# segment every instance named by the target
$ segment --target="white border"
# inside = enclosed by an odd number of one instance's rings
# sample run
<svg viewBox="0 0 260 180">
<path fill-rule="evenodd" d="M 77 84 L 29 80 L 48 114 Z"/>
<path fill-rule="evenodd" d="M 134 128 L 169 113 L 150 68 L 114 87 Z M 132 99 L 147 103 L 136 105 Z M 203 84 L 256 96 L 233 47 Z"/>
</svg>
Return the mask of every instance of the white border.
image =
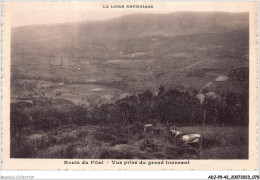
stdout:
<svg viewBox="0 0 260 180">
<path fill-rule="evenodd" d="M 0 178 L 4 176 L 8 176 L 12 179 L 21 179 L 22 176 L 34 176 L 34 179 L 93 179 L 188 179 L 208 179 L 208 175 L 259 175 L 259 171 L 1 171 L 2 167 L 0 170 Z M 258 25 L 259 23 L 259 15 L 260 9 L 258 5 Z M 260 140 L 258 138 L 258 150 L 259 148 Z M 259 113 L 258 116 L 258 123 L 260 123 L 259 118 Z M 258 46 L 259 48 L 259 38 L 258 36 Z M 259 56 L 260 51 L 258 48 L 258 54 Z M 3 60 L 1 55 L 0 60 Z M 258 80 L 260 76 L 258 73 Z M 1 137 L 0 138 L 0 142 L 2 142 Z M 258 163 L 260 166 L 259 158 Z M 260 70 L 259 66 L 257 70 Z M 0 86 L 2 83 L 0 80 Z M 258 81 L 258 87 L 260 84 Z M 258 101 L 260 98 L 258 95 Z M 258 33 L 260 32 L 258 28 Z M 0 34 L 2 35 L 2 30 Z M 2 41 L 2 36 L 0 38 Z M 260 1 L 254 0 L 258 2 Z M 22 0 L 15 0 L 20 1 Z M 0 132 L 1 134 L 1 127 Z M 62 1 L 68 1 L 64 0 Z M 1 74 L 1 68 L 0 71 Z M 0 107 L 1 110 L 1 104 Z M 1 153 L 1 147 L 0 150 Z M 8 0 L 11 1 L 13 0 Z M 37 0 L 40 1 L 42 0 Z M 203 1 L 205 0 L 200 0 Z M 0 11 L 1 13 L 1 8 Z M 1 48 L 1 43 L 0 46 Z M 1 121 L 2 123 L 2 118 Z M 1 161 L 1 156 L 0 159 Z"/>
</svg>

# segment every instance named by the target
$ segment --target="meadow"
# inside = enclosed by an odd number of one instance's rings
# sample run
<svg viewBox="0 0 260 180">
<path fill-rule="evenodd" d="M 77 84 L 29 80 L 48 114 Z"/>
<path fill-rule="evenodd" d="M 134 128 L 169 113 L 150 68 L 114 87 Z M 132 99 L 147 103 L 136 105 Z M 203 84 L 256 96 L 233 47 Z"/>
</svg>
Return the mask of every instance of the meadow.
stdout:
<svg viewBox="0 0 260 180">
<path fill-rule="evenodd" d="M 184 131 L 183 132 L 188 134 L 193 133 L 199 133 L 203 136 L 202 145 L 201 159 L 247 159 L 248 157 L 248 127 L 246 126 L 192 126 L 190 127 L 186 127 L 180 128 L 180 131 Z"/>
</svg>

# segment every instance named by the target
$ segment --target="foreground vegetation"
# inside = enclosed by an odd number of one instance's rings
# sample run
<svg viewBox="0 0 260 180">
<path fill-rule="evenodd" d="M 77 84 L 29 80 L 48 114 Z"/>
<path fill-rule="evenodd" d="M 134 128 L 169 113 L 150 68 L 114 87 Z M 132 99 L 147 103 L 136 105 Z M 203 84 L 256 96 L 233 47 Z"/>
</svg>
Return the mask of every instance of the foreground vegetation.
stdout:
<svg viewBox="0 0 260 180">
<path fill-rule="evenodd" d="M 247 127 L 230 127 L 194 126 L 180 127 L 179 130 L 185 133 L 191 133 L 198 132 L 202 134 L 203 138 L 201 151 L 195 148 L 187 146 L 177 146 L 172 144 L 168 136 L 166 124 L 159 124 L 162 130 L 161 134 L 154 137 L 153 145 L 149 146 L 143 136 L 143 129 L 141 125 L 138 127 L 137 125 L 126 128 L 115 126 L 105 126 L 107 127 L 89 125 L 87 126 L 64 126 L 52 131 L 48 132 L 48 137 L 52 140 L 47 148 L 37 149 L 26 145 L 17 137 L 12 140 L 12 157 L 21 158 L 29 157 L 32 158 L 63 158 L 106 159 L 182 159 L 186 158 L 217 159 L 244 159 L 248 158 L 248 131 Z M 40 131 L 30 131 L 29 133 L 43 133 Z"/>
<path fill-rule="evenodd" d="M 148 91 L 139 94 L 126 97 L 110 104 L 105 104 L 88 111 L 84 105 L 78 106 L 67 100 L 61 99 L 53 99 L 45 97 L 35 98 L 30 102 L 23 101 L 11 104 L 11 157 L 18 158 L 89 158 L 112 159 L 130 159 L 134 158 L 143 159 L 180 159 L 184 158 L 227 159 L 248 158 L 248 113 L 246 97 L 242 97 L 235 94 L 229 93 L 222 95 L 222 99 L 214 99 L 208 98 L 201 104 L 194 93 L 188 91 L 184 92 L 170 89 L 166 91 L 163 86 L 160 86 L 157 96 Z M 196 133 L 202 134 L 203 139 L 202 144 L 202 149 L 186 146 L 176 146 L 169 138 L 168 131 L 171 124 L 176 124 L 179 130 L 185 134 Z M 34 134 L 46 134 L 49 141 L 45 144 L 37 147 L 27 142 L 27 138 Z M 153 135 L 152 139 L 144 139 L 143 128 L 146 123 L 152 123 L 161 129 L 161 133 Z"/>
</svg>

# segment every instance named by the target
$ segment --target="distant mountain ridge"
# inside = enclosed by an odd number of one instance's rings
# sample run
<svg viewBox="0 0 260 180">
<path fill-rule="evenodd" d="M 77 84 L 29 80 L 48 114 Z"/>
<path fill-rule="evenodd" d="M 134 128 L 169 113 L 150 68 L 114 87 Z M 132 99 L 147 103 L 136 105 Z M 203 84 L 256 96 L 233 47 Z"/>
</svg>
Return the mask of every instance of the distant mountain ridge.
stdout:
<svg viewBox="0 0 260 180">
<path fill-rule="evenodd" d="M 230 32 L 236 30 L 248 28 L 249 18 L 248 13 L 236 13 L 214 12 L 176 12 L 169 14 L 134 14 L 108 20 L 102 21 L 85 22 L 62 24 L 40 25 L 35 25 L 12 28 L 11 36 L 12 50 L 12 54 L 18 54 L 22 56 L 32 55 L 53 56 L 58 53 L 64 53 L 71 49 L 89 49 L 88 45 L 91 45 L 92 51 L 96 49 L 92 47 L 95 44 L 100 47 L 109 48 L 108 44 L 112 42 L 147 36 L 175 37 L 182 35 L 187 35 L 203 33 L 217 33 Z M 78 56 L 88 56 L 79 52 L 83 50 L 78 50 Z M 114 47 L 115 50 L 118 47 Z"/>
</svg>

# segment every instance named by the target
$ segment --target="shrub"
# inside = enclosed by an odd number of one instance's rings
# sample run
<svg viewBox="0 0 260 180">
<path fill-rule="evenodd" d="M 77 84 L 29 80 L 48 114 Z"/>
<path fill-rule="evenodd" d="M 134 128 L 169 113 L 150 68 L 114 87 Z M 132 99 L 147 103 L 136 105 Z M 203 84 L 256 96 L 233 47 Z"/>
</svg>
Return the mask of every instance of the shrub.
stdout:
<svg viewBox="0 0 260 180">
<path fill-rule="evenodd" d="M 83 159 L 90 158 L 91 152 L 89 148 L 90 147 L 85 147 L 85 146 L 83 147 L 75 147 L 74 149 L 74 153 L 75 153 L 73 157 L 79 159 Z"/>
<path fill-rule="evenodd" d="M 164 153 L 160 152 L 156 152 L 152 154 L 158 159 L 165 159 L 165 157 Z"/>
<path fill-rule="evenodd" d="M 148 154 L 144 152 L 142 153 L 139 152 L 137 155 L 137 159 L 152 159 L 152 158 L 151 154 Z"/>
<path fill-rule="evenodd" d="M 58 96 L 61 96 L 62 94 L 63 93 L 59 91 L 60 92 L 58 92 L 54 95 Z"/>
<path fill-rule="evenodd" d="M 221 140 L 219 138 L 215 137 L 204 137 L 202 141 L 202 148 L 210 148 L 216 146 L 220 146 L 221 144 Z"/>
<path fill-rule="evenodd" d="M 77 137 L 75 133 L 71 132 L 67 132 L 60 134 L 56 136 L 55 137 L 56 142 L 59 144 L 66 144 L 70 142 L 75 142 L 73 141 L 77 140 Z"/>
<path fill-rule="evenodd" d="M 153 139 L 146 139 L 143 141 L 143 145 L 147 148 L 151 148 L 153 150 L 154 149 L 156 145 Z"/>
<path fill-rule="evenodd" d="M 30 102 L 22 101 L 21 102 L 17 102 L 16 104 L 18 108 L 32 108 L 33 106 L 34 105 Z"/>
<path fill-rule="evenodd" d="M 141 151 L 143 151 L 147 148 L 146 147 L 144 143 L 141 143 L 139 148 L 140 148 Z"/>
<path fill-rule="evenodd" d="M 227 140 L 227 143 L 233 146 L 248 146 L 248 136 L 238 135 L 236 136 L 231 138 Z"/>
<path fill-rule="evenodd" d="M 137 136 L 137 140 L 141 140 L 145 138 L 145 135 L 142 133 Z"/>
<path fill-rule="evenodd" d="M 23 142 L 21 142 L 21 138 L 11 138 L 10 157 L 13 158 L 35 158 L 37 156 L 37 152 L 36 151 L 33 147 L 28 145 Z"/>
<path fill-rule="evenodd" d="M 87 122 L 86 116 L 87 114 L 87 109 L 85 107 L 81 106 L 76 106 L 74 110 L 73 109 L 72 118 L 72 122 L 76 124 L 77 125 L 82 126 L 86 124 Z"/>
<path fill-rule="evenodd" d="M 118 125 L 117 123 L 117 125 L 102 127 L 98 128 L 97 131 L 98 132 L 100 132 L 102 137 L 102 134 L 105 135 L 110 136 L 107 138 L 112 139 L 113 137 L 116 138 L 125 138 L 125 140 L 128 134 L 125 128 L 126 127 L 121 126 L 123 125 Z M 106 137 L 105 139 L 107 139 Z"/>
<path fill-rule="evenodd" d="M 248 147 L 231 147 L 227 146 L 225 147 L 215 147 L 208 149 L 203 150 L 201 154 L 203 156 L 200 158 L 205 159 L 248 159 Z"/>
<path fill-rule="evenodd" d="M 72 143 L 74 144 L 69 144 L 66 148 L 66 157 L 64 158 L 72 159 L 73 157 L 76 153 L 75 148 L 76 148 L 78 144 Z"/>
<path fill-rule="evenodd" d="M 199 155 L 199 153 L 200 149 L 191 147 L 192 146 L 187 145 L 186 146 L 182 146 L 181 149 L 180 153 L 184 156 L 185 154 L 192 155 L 190 156 L 195 155 L 197 155 L 195 156 Z"/>
<path fill-rule="evenodd" d="M 82 131 L 79 131 L 77 136 L 81 138 L 82 137 L 86 137 L 84 136 L 88 135 L 88 131 L 84 130 L 80 130 Z"/>
<path fill-rule="evenodd" d="M 106 150 L 102 151 L 100 155 L 100 159 L 132 159 L 134 157 L 134 153 L 130 151 L 125 151 L 109 150 Z"/>
<path fill-rule="evenodd" d="M 28 135 L 32 134 L 37 133 L 37 131 L 33 129 L 31 128 L 33 127 L 26 127 L 22 128 L 21 134 L 22 133 L 24 135 Z"/>
<path fill-rule="evenodd" d="M 133 125 L 131 125 L 129 129 L 133 134 L 134 135 L 138 133 L 142 133 L 144 129 L 144 127 L 143 123 L 138 122 Z"/>
<path fill-rule="evenodd" d="M 11 106 L 10 121 L 11 125 L 10 123 L 11 136 L 13 136 L 18 132 L 16 131 L 20 131 L 23 128 L 28 126 L 29 124 L 29 118 L 23 111 L 19 110 L 18 109 L 13 107 L 14 106 Z"/>
<path fill-rule="evenodd" d="M 49 158 L 62 159 L 66 158 L 67 146 L 65 145 L 55 145 L 50 147 L 44 151 L 39 152 L 38 157 L 41 158 Z"/>
<path fill-rule="evenodd" d="M 172 157 L 173 158 L 178 158 L 182 152 L 181 153 L 181 149 L 182 148 L 178 147 L 172 146 L 174 147 L 166 147 L 166 155 L 168 155 Z"/>
<path fill-rule="evenodd" d="M 94 136 L 97 140 L 102 141 L 108 142 L 113 141 L 117 138 L 116 137 L 108 133 L 98 132 L 97 131 L 94 135 Z"/>
<path fill-rule="evenodd" d="M 128 140 L 123 138 L 118 138 L 109 145 L 114 146 L 118 144 L 128 144 Z"/>
</svg>

